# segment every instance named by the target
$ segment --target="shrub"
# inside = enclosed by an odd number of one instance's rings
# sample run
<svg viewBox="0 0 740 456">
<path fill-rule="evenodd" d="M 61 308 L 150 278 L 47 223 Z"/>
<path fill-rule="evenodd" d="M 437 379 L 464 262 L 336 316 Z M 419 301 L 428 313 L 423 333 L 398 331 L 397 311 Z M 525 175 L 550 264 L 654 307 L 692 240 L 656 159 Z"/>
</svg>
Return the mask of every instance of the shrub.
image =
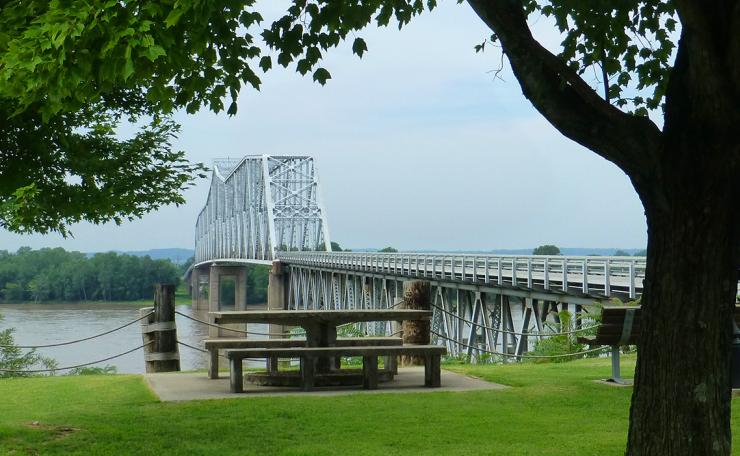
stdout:
<svg viewBox="0 0 740 456">
<path fill-rule="evenodd" d="M 68 375 L 83 375 L 81 376 L 90 375 L 111 375 L 117 373 L 117 367 L 110 365 L 106 365 L 102 367 L 91 366 L 76 368 L 69 371 Z"/>
<path fill-rule="evenodd" d="M 55 360 L 44 356 L 33 350 L 23 353 L 23 350 L 16 345 L 14 341 L 12 328 L 8 328 L 0 331 L 0 378 L 19 377 L 27 377 L 35 374 L 30 372 L 23 372 L 35 369 L 50 369 L 49 375 L 53 375 L 57 364 Z"/>
<path fill-rule="evenodd" d="M 530 351 L 527 355 L 546 356 L 556 356 L 553 358 L 547 358 L 531 359 L 535 362 L 563 362 L 585 357 L 585 355 L 563 356 L 572 353 L 580 352 L 587 349 L 586 345 L 577 342 L 577 336 L 585 333 L 581 333 L 561 334 L 540 339 L 535 344 L 534 350 Z M 566 311 L 562 311 L 558 313 L 560 324 L 550 324 L 552 331 L 558 333 L 562 333 L 576 330 L 571 313 Z"/>
</svg>

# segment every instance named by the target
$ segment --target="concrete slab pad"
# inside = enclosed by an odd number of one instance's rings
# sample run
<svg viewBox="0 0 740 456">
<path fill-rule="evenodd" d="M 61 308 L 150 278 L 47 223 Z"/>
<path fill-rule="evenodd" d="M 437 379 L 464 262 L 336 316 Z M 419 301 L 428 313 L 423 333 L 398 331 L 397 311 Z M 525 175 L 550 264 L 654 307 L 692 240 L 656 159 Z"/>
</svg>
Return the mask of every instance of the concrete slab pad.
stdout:
<svg viewBox="0 0 740 456">
<path fill-rule="evenodd" d="M 393 381 L 379 384 L 378 390 L 365 390 L 360 387 L 331 387 L 317 388 L 310 392 L 304 392 L 297 388 L 259 386 L 245 383 L 245 393 L 237 394 L 229 392 L 229 378 L 208 379 L 206 373 L 168 373 L 144 374 L 144 378 L 148 385 L 162 401 L 183 401 L 212 399 L 287 396 L 293 395 L 328 396 L 355 394 L 456 392 L 482 390 L 494 390 L 506 388 L 506 386 L 443 370 L 441 374 L 441 388 L 424 388 L 424 367 L 400 368 Z"/>
<path fill-rule="evenodd" d="M 624 380 L 626 382 L 622 384 L 618 383 L 617 383 L 609 379 L 601 379 L 597 380 L 594 380 L 595 382 L 609 386 L 621 388 L 633 387 L 633 380 L 628 379 Z"/>
</svg>

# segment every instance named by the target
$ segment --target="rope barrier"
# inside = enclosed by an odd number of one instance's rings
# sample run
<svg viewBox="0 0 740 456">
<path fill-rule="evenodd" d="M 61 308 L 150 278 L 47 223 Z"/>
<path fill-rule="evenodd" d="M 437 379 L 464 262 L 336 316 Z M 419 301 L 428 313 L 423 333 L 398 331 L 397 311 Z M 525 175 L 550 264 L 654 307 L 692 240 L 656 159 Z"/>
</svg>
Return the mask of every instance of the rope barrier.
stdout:
<svg viewBox="0 0 740 456">
<path fill-rule="evenodd" d="M 0 369 L 0 372 L 5 373 L 16 373 L 26 374 L 48 372 L 55 372 L 61 370 L 65 370 L 74 369 L 104 362 L 121 357 L 143 348 L 148 345 L 155 341 L 151 341 L 140 346 L 122 353 L 99 360 L 72 366 L 58 367 L 51 369 L 20 370 L 16 370 Z"/>
<path fill-rule="evenodd" d="M 14 346 L 10 345 L 0 345 L 0 348 L 11 348 L 30 349 L 45 348 L 63 346 L 74 344 L 97 338 L 118 331 L 144 319 L 155 313 L 153 311 L 149 313 L 121 326 L 104 332 L 99 334 L 83 338 L 65 342 L 56 343 L 41 345 L 18 345 Z"/>
<path fill-rule="evenodd" d="M 606 346 L 583 351 L 560 355 L 520 355 L 497 352 L 469 345 L 442 335 L 434 331 L 431 331 L 432 334 L 460 345 L 490 354 L 508 357 L 528 359 L 549 359 L 575 356 L 602 351 L 611 347 Z"/>
<path fill-rule="evenodd" d="M 218 324 L 210 323 L 183 313 L 179 311 L 175 311 L 176 314 L 186 318 L 208 326 L 230 331 L 246 334 L 269 336 L 282 336 L 305 335 L 305 330 L 296 328 L 296 332 L 269 333 L 254 331 L 249 331 L 229 328 Z M 359 324 L 351 322 L 336 326 L 337 329 Z"/>
<path fill-rule="evenodd" d="M 569 331 L 553 333 L 546 333 L 533 331 L 529 333 L 523 333 L 490 327 L 480 323 L 476 323 L 463 317 L 462 317 L 450 312 L 443 308 L 436 305 L 432 306 L 445 313 L 463 321 L 472 324 L 481 328 L 493 331 L 521 336 L 545 335 L 546 336 L 567 335 L 585 331 L 600 326 L 597 324 Z"/>
<path fill-rule="evenodd" d="M 184 346 L 197 351 L 204 353 L 208 353 L 208 351 L 204 349 L 199 348 L 188 344 L 179 340 L 177 340 L 177 343 Z"/>
<path fill-rule="evenodd" d="M 234 329 L 211 323 L 201 320 L 178 311 L 175 311 L 175 313 L 186 318 L 208 326 L 226 330 L 240 333 L 247 334 L 267 336 L 276 336 L 274 335 L 283 336 L 296 335 L 296 333 L 287 332 L 281 333 L 267 333 L 255 331 L 249 331 L 237 329 Z"/>
</svg>

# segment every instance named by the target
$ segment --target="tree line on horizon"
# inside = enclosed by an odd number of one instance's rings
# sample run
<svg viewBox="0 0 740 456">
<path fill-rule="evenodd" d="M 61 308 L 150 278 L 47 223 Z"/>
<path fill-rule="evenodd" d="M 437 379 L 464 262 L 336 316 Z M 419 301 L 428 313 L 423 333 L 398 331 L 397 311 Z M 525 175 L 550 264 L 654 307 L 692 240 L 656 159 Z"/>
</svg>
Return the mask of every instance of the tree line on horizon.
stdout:
<svg viewBox="0 0 740 456">
<path fill-rule="evenodd" d="M 153 285 L 157 283 L 171 283 L 179 286 L 182 271 L 169 260 L 154 260 L 147 256 L 142 257 L 112 252 L 95 254 L 91 256 L 81 252 L 70 252 L 60 248 L 46 248 L 35 250 L 28 247 L 23 247 L 14 253 L 0 249 L 0 301 L 8 303 L 14 302 L 89 301 L 128 301 L 153 298 Z"/>
<path fill-rule="evenodd" d="M 562 253 L 559 247 L 555 245 L 549 244 L 544 244 L 546 245 L 541 245 L 533 249 L 532 255 L 561 255 Z M 646 256 L 647 250 L 645 249 L 639 250 L 632 255 L 628 252 L 622 249 L 618 249 L 610 256 Z"/>
</svg>

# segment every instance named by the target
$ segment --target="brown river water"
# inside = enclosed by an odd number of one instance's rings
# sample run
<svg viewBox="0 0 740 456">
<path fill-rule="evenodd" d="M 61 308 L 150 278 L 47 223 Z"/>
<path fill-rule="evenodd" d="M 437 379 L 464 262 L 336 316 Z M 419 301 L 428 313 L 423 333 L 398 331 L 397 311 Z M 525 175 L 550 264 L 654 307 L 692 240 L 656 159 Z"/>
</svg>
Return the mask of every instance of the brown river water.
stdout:
<svg viewBox="0 0 740 456">
<path fill-rule="evenodd" d="M 44 304 L 24 303 L 20 304 L 0 304 L 0 329 L 15 328 L 14 337 L 16 345 L 41 345 L 68 341 L 98 334 L 125 324 L 139 317 L 140 306 L 122 303 L 54 303 Z M 55 359 L 60 367 L 70 366 L 106 358 L 143 345 L 139 322 L 108 335 L 71 345 L 39 349 L 38 352 Z M 202 349 L 202 340 L 208 336 L 208 327 L 176 314 L 178 340 Z M 96 366 L 114 365 L 119 373 L 144 373 L 144 355 L 141 349 L 119 358 L 101 363 Z M 207 365 L 207 355 L 180 345 L 181 370 L 205 369 Z M 177 310 L 205 321 L 209 318 L 205 312 L 194 315 L 190 306 L 178 305 Z M 260 325 L 249 325 L 249 330 L 259 331 L 265 329 Z"/>
</svg>

